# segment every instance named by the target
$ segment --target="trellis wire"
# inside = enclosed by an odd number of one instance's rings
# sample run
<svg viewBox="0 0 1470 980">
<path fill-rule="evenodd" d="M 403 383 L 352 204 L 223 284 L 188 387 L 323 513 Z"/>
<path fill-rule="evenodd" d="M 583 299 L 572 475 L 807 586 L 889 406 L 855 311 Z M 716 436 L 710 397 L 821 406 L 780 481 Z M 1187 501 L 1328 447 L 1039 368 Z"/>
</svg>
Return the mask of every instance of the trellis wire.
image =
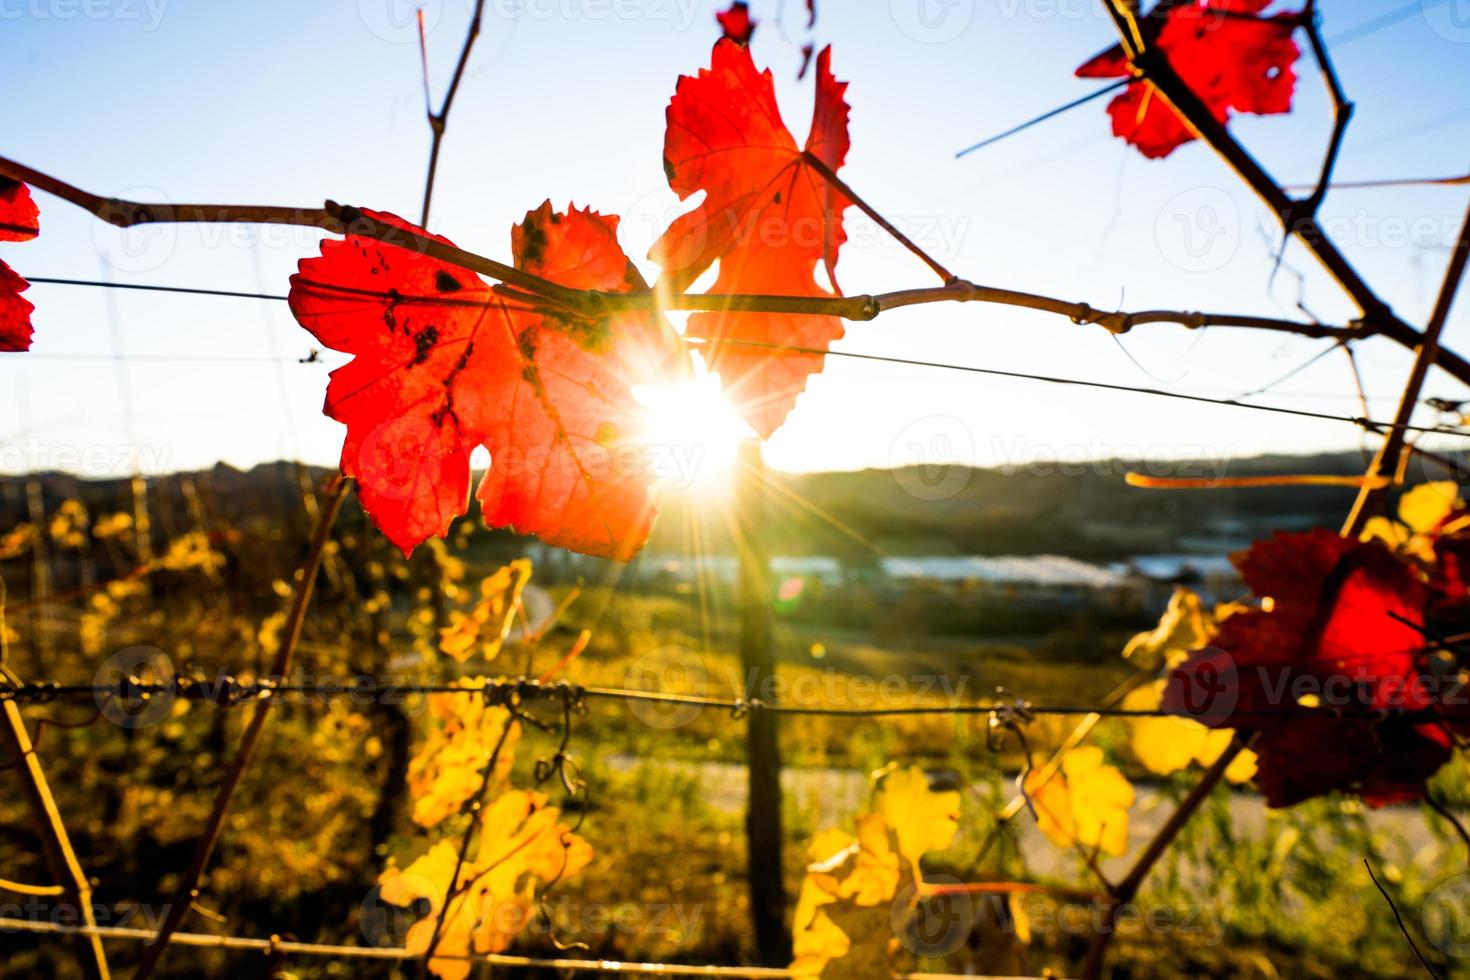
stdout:
<svg viewBox="0 0 1470 980">
<path fill-rule="evenodd" d="M 802 976 L 788 968 L 741 967 L 647 963 L 589 959 L 552 959 L 503 954 L 456 955 L 437 952 L 433 958 L 521 969 L 555 969 L 574 972 L 656 976 L 746 978 L 753 980 L 780 980 Z M 193 947 L 253 951 L 268 955 L 293 955 L 388 961 L 418 961 L 423 955 L 402 948 L 349 946 L 298 942 L 274 937 L 266 939 L 179 932 L 171 936 L 171 943 Z M 0 933 L 13 930 L 46 934 L 89 935 L 110 939 L 150 942 L 157 938 L 153 930 L 114 926 L 74 927 L 47 921 L 34 921 L 0 917 Z M 1025 980 L 1018 977 L 923 973 L 919 974 L 894 974 L 894 980 Z"/>
<path fill-rule="evenodd" d="M 793 716 L 859 718 L 937 715 L 990 715 L 1020 706 L 1033 715 L 1080 716 L 1095 714 L 1103 717 L 1196 719 L 1160 708 L 1145 709 L 1063 704 L 1034 704 L 1018 698 L 963 704 L 913 704 L 866 708 L 829 707 L 787 704 L 756 698 L 737 698 L 580 685 L 564 682 L 545 684 L 526 678 L 492 680 L 479 684 L 451 683 L 417 684 L 405 678 L 401 685 L 347 683 L 332 685 L 283 684 L 267 680 L 242 682 L 227 674 L 212 680 L 181 676 L 166 682 L 143 681 L 127 676 L 112 684 L 64 684 L 53 682 L 0 683 L 0 702 L 13 699 L 19 703 L 46 703 L 66 699 L 100 699 L 143 700 L 167 696 L 224 707 L 282 698 L 346 698 L 354 704 L 375 693 L 398 696 L 442 694 L 480 696 L 491 704 L 523 703 L 540 700 L 579 704 L 591 699 L 699 707 L 729 711 L 737 719 L 757 711 Z M 1275 709 L 1221 711 L 1235 718 L 1276 718 L 1331 715 L 1338 716 L 1356 715 L 1431 720 L 1442 717 L 1432 709 L 1369 708 L 1358 706 L 1314 707 L 1294 705 Z"/>
<path fill-rule="evenodd" d="M 1443 426 L 1427 426 L 1380 421 L 1360 416 L 1343 415 L 1180 392 L 1049 375 L 1010 371 L 944 362 L 904 358 L 850 351 L 832 350 L 727 338 L 716 340 L 685 337 L 686 342 L 700 346 L 736 346 L 806 355 L 833 357 L 906 366 L 956 371 L 1009 379 L 1137 394 L 1327 421 L 1348 423 L 1366 431 L 1381 433 L 1399 428 L 1407 432 L 1468 437 L 1470 432 L 1462 428 Z M 127 284 L 65 278 L 31 277 L 29 282 L 102 287 L 278 301 L 287 301 L 286 295 L 144 284 Z"/>
</svg>

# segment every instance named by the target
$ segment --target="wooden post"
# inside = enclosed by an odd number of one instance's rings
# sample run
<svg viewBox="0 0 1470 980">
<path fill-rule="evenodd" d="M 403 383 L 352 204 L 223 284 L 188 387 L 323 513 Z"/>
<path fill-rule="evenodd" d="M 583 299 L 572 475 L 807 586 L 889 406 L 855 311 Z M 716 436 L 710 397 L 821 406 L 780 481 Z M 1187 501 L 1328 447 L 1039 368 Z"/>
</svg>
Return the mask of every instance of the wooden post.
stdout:
<svg viewBox="0 0 1470 980">
<path fill-rule="evenodd" d="M 782 874 L 783 859 L 781 768 L 776 715 L 754 709 L 747 719 L 748 803 L 746 818 L 748 878 L 752 919 L 760 962 L 767 967 L 785 967 L 792 959 L 791 937 L 785 921 L 786 899 Z M 759 440 L 742 443 L 738 464 L 737 513 L 740 592 L 741 659 L 747 699 L 772 699 L 775 693 L 775 669 L 771 642 L 769 556 L 765 538 L 765 473 Z"/>
</svg>

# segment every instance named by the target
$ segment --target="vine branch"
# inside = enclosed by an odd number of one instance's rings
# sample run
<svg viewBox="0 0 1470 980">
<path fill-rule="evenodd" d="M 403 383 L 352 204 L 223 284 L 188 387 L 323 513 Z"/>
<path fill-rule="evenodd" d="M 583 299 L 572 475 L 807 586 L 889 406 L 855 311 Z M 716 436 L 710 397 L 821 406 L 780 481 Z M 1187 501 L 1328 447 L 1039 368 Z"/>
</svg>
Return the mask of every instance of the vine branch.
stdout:
<svg viewBox="0 0 1470 980">
<path fill-rule="evenodd" d="M 1396 412 L 1395 421 L 1368 470 L 1367 479 L 1342 530 L 1344 537 L 1356 538 L 1362 530 L 1373 510 L 1381 501 L 1386 488 L 1374 479 L 1391 476 L 1393 483 L 1401 479 L 1405 456 L 1406 434 L 1404 428 L 1417 405 L 1430 367 L 1439 348 L 1439 341 L 1470 256 L 1470 209 L 1468 209 L 1421 345 L 1418 350 Z"/>
<path fill-rule="evenodd" d="M 122 228 L 151 223 L 261 223 L 316 227 L 335 234 L 362 236 L 409 249 L 500 282 L 569 311 L 588 317 L 663 310 L 756 312 L 831 315 L 854 321 L 870 321 L 889 310 L 940 302 L 974 302 L 1035 310 L 1064 316 L 1079 324 L 1095 324 L 1118 335 L 1145 324 L 1172 323 L 1191 329 L 1226 327 L 1267 330 L 1314 338 L 1354 340 L 1383 335 L 1413 350 L 1422 343 L 1422 333 L 1401 321 L 1365 318 L 1342 326 L 1239 314 L 1172 310 L 1108 311 L 1086 303 L 955 279 L 943 286 L 837 297 L 812 297 L 758 294 L 713 295 L 701 294 L 660 295 L 649 288 L 620 293 L 573 289 L 450 244 L 428 234 L 380 221 L 362 209 L 329 201 L 321 208 L 243 205 L 141 203 L 102 197 L 1 156 L 0 175 L 23 181 L 82 208 L 102 220 Z M 1434 362 L 1463 383 L 1470 384 L 1470 361 L 1441 347 Z"/>
<path fill-rule="evenodd" d="M 468 63 L 471 51 L 481 31 L 484 0 L 477 0 L 471 16 L 468 31 L 453 74 L 439 111 L 435 113 L 429 106 L 427 55 L 424 45 L 422 11 L 419 11 L 419 22 L 421 53 L 424 60 L 424 74 L 426 113 L 431 132 L 431 146 L 424 193 L 420 227 L 427 227 L 431 201 L 442 143 L 447 127 L 448 117 Z"/>
</svg>

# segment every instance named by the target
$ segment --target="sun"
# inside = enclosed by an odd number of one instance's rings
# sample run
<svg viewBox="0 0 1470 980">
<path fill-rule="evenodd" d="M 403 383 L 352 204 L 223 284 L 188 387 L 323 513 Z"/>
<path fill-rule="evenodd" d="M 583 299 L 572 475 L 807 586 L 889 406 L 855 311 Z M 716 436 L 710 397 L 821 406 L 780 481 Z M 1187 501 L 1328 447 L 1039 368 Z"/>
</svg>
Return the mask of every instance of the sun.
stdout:
<svg viewBox="0 0 1470 980">
<path fill-rule="evenodd" d="M 711 374 L 700 365 L 692 379 L 673 387 L 638 386 L 632 394 L 649 412 L 643 440 L 652 453 L 651 466 L 657 474 L 676 488 L 711 488 L 727 484 L 734 467 L 741 441 L 752 436 L 752 431 L 721 392 L 718 375 Z"/>
</svg>

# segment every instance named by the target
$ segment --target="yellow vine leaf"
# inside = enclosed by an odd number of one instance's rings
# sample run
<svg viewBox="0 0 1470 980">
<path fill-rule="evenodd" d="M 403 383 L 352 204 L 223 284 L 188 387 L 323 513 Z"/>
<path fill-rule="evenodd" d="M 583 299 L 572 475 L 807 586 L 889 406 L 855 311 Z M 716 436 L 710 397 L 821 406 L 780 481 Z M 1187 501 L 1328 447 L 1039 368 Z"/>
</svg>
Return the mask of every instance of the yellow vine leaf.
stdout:
<svg viewBox="0 0 1470 980">
<path fill-rule="evenodd" d="M 453 957 L 503 952 L 531 920 L 540 892 L 551 883 L 580 873 L 594 856 L 590 845 L 560 821 L 560 810 L 546 805 L 546 796 L 535 791 L 509 791 L 484 808 L 475 858 L 465 861 L 451 889 L 457 858 L 455 845 L 442 840 L 403 870 L 391 866 L 379 878 L 381 900 L 403 908 L 423 899 L 429 903 L 428 915 L 409 928 L 404 947 L 410 952 L 424 955 L 429 949 L 441 909 L 447 907 L 435 951 Z M 465 959 L 431 958 L 428 968 L 442 980 L 466 980 L 472 966 Z"/>
<path fill-rule="evenodd" d="M 482 580 L 479 599 L 469 612 L 453 611 L 450 615 L 450 625 L 441 630 L 439 645 L 441 651 L 462 664 L 478 651 L 484 660 L 489 661 L 498 655 L 512 627 L 524 587 L 530 579 L 532 568 L 529 559 L 517 559 Z"/>
<path fill-rule="evenodd" d="M 106 540 L 119 537 L 131 531 L 134 524 L 132 516 L 124 511 L 105 515 L 95 521 L 92 528 L 93 535 L 100 540 Z"/>
<path fill-rule="evenodd" d="M 900 769 L 890 766 L 874 774 L 875 784 L 869 811 L 857 817 L 855 836 L 836 829 L 824 829 L 813 838 L 809 851 L 814 862 L 808 866 L 795 910 L 792 971 L 798 975 L 843 980 L 888 979 L 900 926 L 913 914 L 921 872 L 919 864 L 923 854 L 949 846 L 957 830 L 960 795 L 957 791 L 933 791 L 919 768 Z M 904 905 L 894 903 L 902 896 Z"/>
<path fill-rule="evenodd" d="M 511 725 L 496 762 L 495 785 L 503 785 L 513 764 L 515 749 L 520 737 L 520 724 L 512 721 L 510 712 L 503 708 L 486 706 L 478 694 L 435 693 L 428 696 L 429 735 L 409 763 L 408 784 L 414 822 L 426 828 L 434 826 L 455 813 L 478 791 L 483 778 L 484 767 L 507 724 Z M 485 678 L 469 678 L 461 681 L 464 687 L 478 689 L 484 686 Z"/>
<path fill-rule="evenodd" d="M 29 523 L 23 523 L 16 526 L 0 537 L 0 560 L 5 560 L 17 557 L 29 550 L 35 540 L 36 530 L 34 525 Z"/>
<path fill-rule="evenodd" d="M 1026 788 L 1036 812 L 1039 828 L 1057 847 L 1068 848 L 1080 843 L 1085 849 L 1120 856 L 1127 851 L 1129 811 L 1136 799 L 1133 787 L 1117 768 L 1104 763 L 1102 749 L 1095 746 L 1082 746 L 1071 751 L 1064 757 L 1059 776 L 1043 783 L 1038 772 L 1027 775 Z"/>
<path fill-rule="evenodd" d="M 68 500 L 63 502 L 50 518 L 48 524 L 48 533 L 52 541 L 61 548 L 74 549 L 82 547 L 87 541 L 89 519 L 85 506 L 76 500 Z"/>
<path fill-rule="evenodd" d="M 1187 658 L 1188 653 L 1209 643 L 1217 631 L 1217 623 L 1206 610 L 1199 596 L 1190 590 L 1177 586 L 1158 624 L 1154 629 L 1136 634 L 1125 647 L 1122 656 L 1144 670 L 1156 670 L 1166 666 L 1176 666 Z"/>
<path fill-rule="evenodd" d="M 1391 549 L 1429 563 L 1436 560 L 1430 535 L 1463 510 L 1458 485 L 1452 481 L 1440 481 L 1417 485 L 1404 493 L 1399 500 L 1397 520 L 1379 516 L 1369 518 L 1359 536 L 1362 541 L 1379 540 Z"/>
<path fill-rule="evenodd" d="M 188 532 L 170 542 L 166 552 L 152 563 L 154 568 L 178 572 L 193 570 L 201 570 L 208 574 L 216 573 L 225 563 L 225 557 L 213 548 L 207 535 L 202 532 Z"/>
<path fill-rule="evenodd" d="M 1130 719 L 1130 744 L 1134 755 L 1145 768 L 1158 775 L 1167 775 L 1185 768 L 1194 763 L 1204 766 L 1212 765 L 1233 739 L 1234 730 L 1209 728 L 1191 719 L 1179 717 L 1136 717 Z M 1161 679 L 1153 684 L 1129 693 L 1122 703 L 1124 710 L 1139 711 L 1157 710 L 1166 681 Z M 1255 776 L 1256 755 L 1248 749 L 1238 755 L 1226 769 L 1225 778 L 1232 783 L 1243 783 Z"/>
</svg>

